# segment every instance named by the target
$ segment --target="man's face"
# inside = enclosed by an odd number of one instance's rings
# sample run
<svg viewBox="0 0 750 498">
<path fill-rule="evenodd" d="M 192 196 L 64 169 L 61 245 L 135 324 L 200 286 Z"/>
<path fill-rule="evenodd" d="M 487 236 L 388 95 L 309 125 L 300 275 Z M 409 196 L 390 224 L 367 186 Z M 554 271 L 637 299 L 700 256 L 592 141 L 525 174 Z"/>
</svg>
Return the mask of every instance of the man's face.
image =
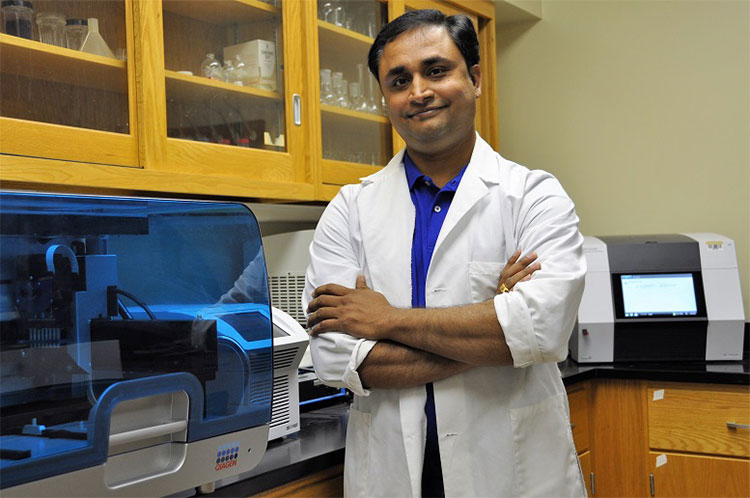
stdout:
<svg viewBox="0 0 750 498">
<path fill-rule="evenodd" d="M 401 34 L 385 46 L 379 65 L 379 76 L 391 123 L 410 147 L 425 152 L 436 152 L 443 151 L 469 136 L 473 137 L 476 100 L 481 94 L 481 77 L 479 66 L 474 66 L 470 76 L 462 55 L 444 27 L 436 26 L 423 26 Z"/>
</svg>

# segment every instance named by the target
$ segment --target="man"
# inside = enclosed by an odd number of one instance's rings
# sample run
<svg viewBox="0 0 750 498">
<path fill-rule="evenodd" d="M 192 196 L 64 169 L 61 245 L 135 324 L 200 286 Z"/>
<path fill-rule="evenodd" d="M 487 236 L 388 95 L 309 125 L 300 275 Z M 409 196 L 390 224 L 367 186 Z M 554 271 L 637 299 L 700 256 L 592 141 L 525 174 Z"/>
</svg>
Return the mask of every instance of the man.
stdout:
<svg viewBox="0 0 750 498">
<path fill-rule="evenodd" d="M 326 384 L 348 387 L 355 395 L 349 414 L 345 466 L 345 494 L 360 496 L 580 496 L 586 495 L 569 425 L 567 399 L 556 363 L 564 359 L 583 288 L 585 269 L 577 217 L 572 202 L 551 174 L 529 170 L 502 158 L 475 133 L 474 121 L 481 85 L 477 36 L 469 19 L 463 16 L 446 17 L 437 11 L 410 11 L 382 28 L 370 51 L 369 64 L 383 91 L 391 123 L 408 144 L 383 170 L 341 190 L 323 214 L 314 237 L 303 302 L 309 314 L 312 355 L 317 374 Z M 531 263 L 537 253 L 542 257 L 542 267 Z M 531 255 L 515 262 L 521 248 Z M 502 261 L 513 254 L 504 274 Z"/>
</svg>

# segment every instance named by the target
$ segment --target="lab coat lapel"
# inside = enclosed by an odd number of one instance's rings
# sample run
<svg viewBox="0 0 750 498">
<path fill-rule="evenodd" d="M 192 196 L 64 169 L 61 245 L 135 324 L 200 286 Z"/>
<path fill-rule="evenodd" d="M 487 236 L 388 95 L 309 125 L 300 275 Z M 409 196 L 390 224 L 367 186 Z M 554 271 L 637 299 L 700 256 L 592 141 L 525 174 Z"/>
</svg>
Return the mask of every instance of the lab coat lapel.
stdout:
<svg viewBox="0 0 750 498">
<path fill-rule="evenodd" d="M 402 163 L 403 151 L 398 153 L 384 169 L 374 175 L 363 179 L 363 188 L 357 200 L 363 245 L 371 280 L 368 284 L 372 288 L 384 294 L 392 305 L 400 307 L 411 307 L 411 248 L 413 237 L 415 213 Z"/>
<path fill-rule="evenodd" d="M 369 284 L 373 289 L 383 293 L 393 306 L 411 308 L 411 248 L 413 240 L 415 213 L 402 163 L 403 155 L 401 150 L 382 171 L 363 179 L 363 187 L 357 201 L 363 245 L 371 278 Z M 401 428 L 412 490 L 418 490 L 420 486 L 425 434 L 424 408 L 426 397 L 425 389 L 421 387 L 400 390 L 399 399 Z"/>
<path fill-rule="evenodd" d="M 443 242 L 456 227 L 461 220 L 475 204 L 489 192 L 487 183 L 497 183 L 497 173 L 496 175 L 494 152 L 488 144 L 477 134 L 475 146 L 469 163 L 459 185 L 442 226 L 435 246 L 433 258 L 437 255 Z"/>
</svg>

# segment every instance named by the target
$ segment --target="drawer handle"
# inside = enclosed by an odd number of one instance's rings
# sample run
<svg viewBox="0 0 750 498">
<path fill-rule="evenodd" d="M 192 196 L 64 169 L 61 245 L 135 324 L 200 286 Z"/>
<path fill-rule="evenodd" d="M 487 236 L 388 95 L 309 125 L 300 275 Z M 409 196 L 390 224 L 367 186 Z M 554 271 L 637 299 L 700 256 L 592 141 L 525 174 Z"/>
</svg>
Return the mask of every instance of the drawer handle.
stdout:
<svg viewBox="0 0 750 498">
<path fill-rule="evenodd" d="M 727 427 L 730 429 L 750 429 L 750 425 L 746 424 L 740 424 L 732 422 L 727 422 Z"/>
<path fill-rule="evenodd" d="M 571 430 L 575 429 L 576 425 L 575 423 L 570 423 Z"/>
</svg>

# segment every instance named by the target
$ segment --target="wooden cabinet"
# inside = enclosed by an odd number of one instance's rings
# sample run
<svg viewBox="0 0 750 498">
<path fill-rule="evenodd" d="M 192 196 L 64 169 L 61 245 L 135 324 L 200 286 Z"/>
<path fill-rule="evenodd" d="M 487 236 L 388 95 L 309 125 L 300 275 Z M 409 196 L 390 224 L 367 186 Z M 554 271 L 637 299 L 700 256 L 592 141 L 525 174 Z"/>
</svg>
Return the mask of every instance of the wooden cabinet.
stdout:
<svg viewBox="0 0 750 498">
<path fill-rule="evenodd" d="M 653 477 L 652 496 L 661 497 L 744 497 L 748 495 L 750 488 L 750 466 L 746 460 L 708 456 L 685 454 L 661 453 L 651 452 L 649 456 L 650 464 L 650 473 Z"/>
<path fill-rule="evenodd" d="M 329 200 L 342 184 L 353 182 L 383 166 L 402 144 L 379 107 L 379 88 L 369 79 L 365 57 L 378 27 L 409 8 L 437 7 L 450 14 L 461 11 L 470 15 L 478 26 L 484 79 L 477 121 L 482 136 L 497 147 L 497 114 L 495 92 L 495 8 L 490 1 L 379 0 L 323 2 L 288 0 L 35 0 L 35 12 L 57 10 L 68 18 L 98 18 L 102 36 L 118 58 L 104 57 L 25 39 L 0 32 L 0 179 L 4 187 L 65 191 L 223 196 L 293 200 Z M 208 53 L 223 61 L 225 47 L 258 41 L 270 42 L 274 75 L 269 78 L 246 66 L 248 84 L 240 85 L 202 76 L 201 63 Z M 334 69 L 353 85 L 346 89 L 367 99 L 367 110 L 355 97 L 347 108 L 327 100 L 320 86 L 320 69 Z M 331 3 L 344 10 L 342 19 L 325 18 L 323 10 Z"/>
<path fill-rule="evenodd" d="M 649 468 L 652 496 L 747 496 L 750 485 L 750 392 L 743 386 L 700 385 L 677 383 L 652 383 L 645 388 L 648 417 Z"/>
<path fill-rule="evenodd" d="M 737 386 L 616 379 L 597 379 L 568 386 L 571 419 L 576 446 L 590 496 L 747 496 L 750 482 L 750 391 L 747 386 Z M 587 425 L 589 430 L 582 430 L 583 425 Z"/>
<path fill-rule="evenodd" d="M 569 405 L 571 428 L 574 441 L 578 455 L 582 473 L 589 495 L 593 494 L 592 490 L 595 485 L 592 471 L 590 437 L 590 405 L 591 387 L 589 382 L 583 382 L 570 386 L 567 391 Z"/>
</svg>

